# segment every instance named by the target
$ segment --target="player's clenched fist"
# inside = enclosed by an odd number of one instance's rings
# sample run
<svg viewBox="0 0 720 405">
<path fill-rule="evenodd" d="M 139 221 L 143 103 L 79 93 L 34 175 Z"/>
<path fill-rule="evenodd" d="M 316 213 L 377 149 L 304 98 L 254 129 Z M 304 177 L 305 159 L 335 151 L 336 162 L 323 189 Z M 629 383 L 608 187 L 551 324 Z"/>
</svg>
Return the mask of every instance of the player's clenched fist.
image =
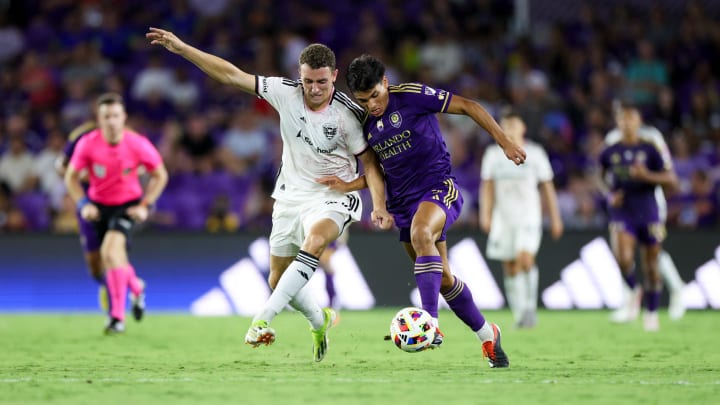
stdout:
<svg viewBox="0 0 720 405">
<path fill-rule="evenodd" d="M 151 39 L 151 44 L 156 45 L 162 45 L 168 50 L 175 53 L 181 53 L 184 47 L 185 47 L 185 43 L 179 39 L 176 35 L 169 31 L 163 30 L 158 28 L 150 27 L 148 32 L 146 34 L 146 38 Z"/>
<path fill-rule="evenodd" d="M 503 148 L 504 151 L 507 158 L 517 165 L 523 164 L 526 159 L 526 152 L 517 144 L 513 142 Z"/>
</svg>

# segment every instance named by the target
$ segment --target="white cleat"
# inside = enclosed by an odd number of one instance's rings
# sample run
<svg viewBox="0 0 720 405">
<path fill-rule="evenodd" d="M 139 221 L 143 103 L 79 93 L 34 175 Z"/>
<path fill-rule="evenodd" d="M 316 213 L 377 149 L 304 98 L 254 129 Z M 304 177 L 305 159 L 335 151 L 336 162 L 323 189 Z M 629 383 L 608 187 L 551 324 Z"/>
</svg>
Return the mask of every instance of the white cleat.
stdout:
<svg viewBox="0 0 720 405">
<path fill-rule="evenodd" d="M 611 314 L 611 321 L 615 323 L 627 323 L 635 321 L 639 316 L 642 297 L 642 290 L 639 286 L 634 289 L 635 290 L 625 289 L 625 296 L 623 305 Z"/>
<path fill-rule="evenodd" d="M 265 345 L 267 346 L 271 344 L 275 341 L 275 331 L 269 327 L 267 322 L 261 320 L 253 323 L 249 329 L 245 337 L 245 343 L 251 345 L 254 349 L 261 345 Z"/>
<path fill-rule="evenodd" d="M 648 332 L 655 332 L 659 331 L 660 327 L 658 312 L 653 310 L 652 312 L 646 311 L 643 315 L 643 322 L 644 330 Z"/>
</svg>

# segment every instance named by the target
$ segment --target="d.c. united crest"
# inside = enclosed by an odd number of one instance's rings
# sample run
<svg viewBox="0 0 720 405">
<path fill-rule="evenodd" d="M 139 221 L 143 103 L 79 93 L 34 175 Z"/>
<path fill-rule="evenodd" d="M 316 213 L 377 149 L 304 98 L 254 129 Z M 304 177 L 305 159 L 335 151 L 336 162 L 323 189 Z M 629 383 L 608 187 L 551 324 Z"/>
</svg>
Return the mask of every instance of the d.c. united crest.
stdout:
<svg viewBox="0 0 720 405">
<path fill-rule="evenodd" d="M 326 138 L 329 140 L 333 139 L 336 136 L 337 132 L 337 125 L 333 123 L 325 123 L 327 124 L 323 124 L 323 132 Z"/>
</svg>

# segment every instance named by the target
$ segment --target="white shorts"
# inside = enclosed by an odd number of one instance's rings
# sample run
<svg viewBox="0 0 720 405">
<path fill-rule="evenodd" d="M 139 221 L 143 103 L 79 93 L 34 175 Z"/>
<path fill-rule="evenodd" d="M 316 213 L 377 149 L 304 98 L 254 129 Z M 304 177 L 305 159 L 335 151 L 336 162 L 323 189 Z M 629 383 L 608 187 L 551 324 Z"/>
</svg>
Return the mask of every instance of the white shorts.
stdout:
<svg viewBox="0 0 720 405">
<path fill-rule="evenodd" d="M 514 226 L 494 226 L 494 223 L 489 233 L 486 252 L 488 258 L 501 261 L 508 261 L 516 259 L 520 252 L 528 252 L 535 256 L 538 252 L 542 236 L 542 228 L 540 225 L 534 226 L 530 225 Z"/>
<path fill-rule="evenodd" d="M 309 229 L 317 222 L 322 219 L 331 219 L 337 224 L 340 236 L 350 223 L 360 220 L 362 209 L 362 202 L 358 193 L 350 193 L 341 198 L 322 198 L 301 204 L 276 201 L 273 208 L 272 221 L 272 229 L 269 239 L 271 255 L 281 257 L 291 257 L 297 255 Z"/>
</svg>

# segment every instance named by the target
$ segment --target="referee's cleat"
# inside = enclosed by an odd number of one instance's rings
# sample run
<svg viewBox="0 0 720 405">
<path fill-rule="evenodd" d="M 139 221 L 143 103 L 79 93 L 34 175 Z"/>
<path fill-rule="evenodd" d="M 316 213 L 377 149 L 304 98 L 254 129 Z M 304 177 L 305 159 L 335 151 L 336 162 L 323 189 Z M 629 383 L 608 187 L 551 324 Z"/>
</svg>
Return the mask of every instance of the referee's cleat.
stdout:
<svg viewBox="0 0 720 405">
<path fill-rule="evenodd" d="M 327 351 L 329 341 L 327 332 L 335 323 L 336 317 L 336 312 L 330 308 L 323 308 L 324 321 L 323 326 L 318 330 L 311 329 L 311 332 L 313 340 L 313 353 L 315 362 L 319 362 L 323 360 Z"/>
<path fill-rule="evenodd" d="M 275 341 L 275 333 L 274 329 L 270 328 L 267 321 L 261 320 L 253 322 L 245 337 L 245 343 L 250 345 L 254 348 L 256 348 L 263 344 L 267 346 L 271 344 Z"/>
<path fill-rule="evenodd" d="M 143 318 L 146 306 L 145 301 L 145 293 L 146 287 L 145 282 L 141 279 L 137 279 L 143 287 L 142 292 L 137 295 L 130 293 L 130 298 L 132 305 L 132 311 L 133 317 L 136 321 L 140 321 Z"/>
<path fill-rule="evenodd" d="M 114 335 L 121 334 L 125 332 L 125 327 L 123 322 L 118 319 L 114 318 L 110 318 L 110 319 L 104 330 L 105 335 Z"/>
<path fill-rule="evenodd" d="M 482 343 L 483 355 L 487 358 L 490 368 L 504 368 L 509 367 L 509 360 L 501 346 L 501 332 L 499 327 L 495 324 L 491 324 L 494 336 L 493 340 L 484 342 Z"/>
</svg>

